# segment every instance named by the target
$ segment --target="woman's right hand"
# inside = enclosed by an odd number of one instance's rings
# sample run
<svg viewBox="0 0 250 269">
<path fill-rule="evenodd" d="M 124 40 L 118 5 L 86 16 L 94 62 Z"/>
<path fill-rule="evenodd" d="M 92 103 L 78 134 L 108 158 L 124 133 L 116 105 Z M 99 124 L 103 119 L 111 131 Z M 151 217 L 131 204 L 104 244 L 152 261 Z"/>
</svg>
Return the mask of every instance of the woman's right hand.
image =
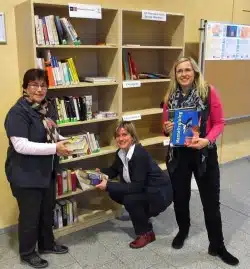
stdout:
<svg viewBox="0 0 250 269">
<path fill-rule="evenodd" d="M 164 129 L 167 134 L 170 134 L 173 130 L 174 123 L 170 121 L 165 121 L 164 124 Z"/>
<path fill-rule="evenodd" d="M 56 143 L 56 152 L 58 156 L 68 156 L 72 154 L 72 151 L 67 148 L 65 144 L 69 142 L 66 140 L 63 141 L 60 141 Z"/>
</svg>

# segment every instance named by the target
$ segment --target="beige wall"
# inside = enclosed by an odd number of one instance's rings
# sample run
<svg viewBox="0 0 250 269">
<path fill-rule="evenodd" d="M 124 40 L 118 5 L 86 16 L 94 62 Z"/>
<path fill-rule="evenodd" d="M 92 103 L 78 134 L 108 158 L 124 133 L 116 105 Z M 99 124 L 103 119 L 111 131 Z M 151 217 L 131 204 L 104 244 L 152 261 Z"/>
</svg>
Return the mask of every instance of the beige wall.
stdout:
<svg viewBox="0 0 250 269">
<path fill-rule="evenodd" d="M 85 1 L 75 1 L 73 2 L 95 3 L 99 3 L 104 6 L 111 7 L 136 8 L 161 10 L 184 13 L 186 16 L 186 53 L 197 58 L 199 35 L 199 22 L 201 18 L 227 22 L 237 22 L 250 23 L 249 13 L 243 12 L 242 9 L 250 9 L 249 0 L 180 0 L 132 0 L 128 1 L 122 0 L 97 0 L 93 1 L 87 0 Z M 1 60 L 0 71 L 1 90 L 0 107 L 0 117 L 2 123 L 0 127 L 0 146 L 2 153 L 0 156 L 0 163 L 2 168 L 0 174 L 0 229 L 17 223 L 17 214 L 16 202 L 12 197 L 10 191 L 4 172 L 4 167 L 7 145 L 8 143 L 5 134 L 3 124 L 5 116 L 9 108 L 15 101 L 18 97 L 20 93 L 17 63 L 17 56 L 15 28 L 14 6 L 24 1 L 21 0 L 11 0 L 5 1 L 1 0 L 1 11 L 5 12 L 6 16 L 7 34 L 7 45 L 0 45 L 0 56 Z M 235 157 L 241 157 L 249 154 L 247 149 L 250 145 L 249 141 L 245 139 L 242 143 L 239 141 L 243 136 L 245 128 L 249 128 L 249 123 L 241 123 L 236 125 L 227 126 L 222 141 L 221 155 L 222 159 L 229 161 Z M 238 141 L 242 144 L 242 150 L 236 154 L 235 141 Z M 55 2 L 63 2 L 67 3 L 69 2 L 68 1 L 52 1 Z M 222 145 L 226 140 L 226 145 Z M 235 140 L 235 134 L 238 138 Z"/>
</svg>

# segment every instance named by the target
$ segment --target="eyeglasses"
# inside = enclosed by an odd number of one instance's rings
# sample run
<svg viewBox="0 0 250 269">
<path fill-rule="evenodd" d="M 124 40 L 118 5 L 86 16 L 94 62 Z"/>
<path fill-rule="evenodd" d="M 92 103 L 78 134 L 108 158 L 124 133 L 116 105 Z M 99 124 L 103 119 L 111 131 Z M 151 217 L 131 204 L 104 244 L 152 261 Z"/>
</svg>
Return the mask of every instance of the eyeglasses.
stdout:
<svg viewBox="0 0 250 269">
<path fill-rule="evenodd" d="M 46 91 L 48 87 L 47 86 L 46 84 L 42 84 L 42 85 L 35 83 L 29 83 L 28 86 L 34 90 L 38 90 L 39 88 L 44 91 Z"/>
<path fill-rule="evenodd" d="M 185 68 L 187 69 L 180 69 L 176 70 L 176 74 L 189 73 L 193 72 L 193 69 L 189 68 Z"/>
</svg>

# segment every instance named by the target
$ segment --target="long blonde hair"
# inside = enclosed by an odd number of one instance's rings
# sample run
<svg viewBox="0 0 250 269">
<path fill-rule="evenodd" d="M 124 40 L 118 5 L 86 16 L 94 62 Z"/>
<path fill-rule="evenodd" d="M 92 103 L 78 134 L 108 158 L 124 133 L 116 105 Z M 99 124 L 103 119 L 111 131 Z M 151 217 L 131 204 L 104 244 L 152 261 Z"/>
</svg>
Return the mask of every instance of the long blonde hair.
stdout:
<svg viewBox="0 0 250 269">
<path fill-rule="evenodd" d="M 198 95 L 199 95 L 204 102 L 208 95 L 208 83 L 205 81 L 203 76 L 197 64 L 193 58 L 189 57 L 182 57 L 175 62 L 170 76 L 171 80 L 170 81 L 169 87 L 166 94 L 164 98 L 164 102 L 167 103 L 169 98 L 176 90 L 178 86 L 178 83 L 176 77 L 176 67 L 180 64 L 187 61 L 190 62 L 195 74 L 194 79 L 194 85 L 197 90 Z"/>
</svg>

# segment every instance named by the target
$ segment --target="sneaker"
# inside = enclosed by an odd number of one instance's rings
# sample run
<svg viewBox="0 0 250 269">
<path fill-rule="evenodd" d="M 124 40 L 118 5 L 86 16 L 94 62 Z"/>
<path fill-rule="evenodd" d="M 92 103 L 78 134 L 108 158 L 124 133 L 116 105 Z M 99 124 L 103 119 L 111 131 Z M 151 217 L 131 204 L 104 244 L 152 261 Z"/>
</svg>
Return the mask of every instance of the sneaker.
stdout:
<svg viewBox="0 0 250 269">
<path fill-rule="evenodd" d="M 44 254 L 63 254 L 68 253 L 69 249 L 68 251 L 68 247 L 61 245 L 59 245 L 55 244 L 52 249 L 39 249 L 39 253 Z"/>
<path fill-rule="evenodd" d="M 29 265 L 30 266 L 34 268 L 44 268 L 48 267 L 48 261 L 47 261 L 43 259 L 35 252 L 31 253 L 33 254 L 26 255 L 22 255 L 20 258 L 21 258 L 21 262 L 22 262 Z"/>
<path fill-rule="evenodd" d="M 188 237 L 188 233 L 184 233 L 179 231 L 175 237 L 172 242 L 172 247 L 175 249 L 181 249 L 183 247 L 185 239 Z"/>
<path fill-rule="evenodd" d="M 155 235 L 153 231 L 149 231 L 151 232 L 148 232 L 142 235 L 137 236 L 137 237 L 134 241 L 129 244 L 130 247 L 135 249 L 140 248 L 141 248 L 154 241 L 155 241 Z"/>
<path fill-rule="evenodd" d="M 231 254 L 226 250 L 225 246 L 218 248 L 219 249 L 214 248 L 210 245 L 209 244 L 208 253 L 213 256 L 217 256 L 223 261 L 227 264 L 230 265 L 237 265 L 239 264 L 239 260 Z"/>
</svg>

